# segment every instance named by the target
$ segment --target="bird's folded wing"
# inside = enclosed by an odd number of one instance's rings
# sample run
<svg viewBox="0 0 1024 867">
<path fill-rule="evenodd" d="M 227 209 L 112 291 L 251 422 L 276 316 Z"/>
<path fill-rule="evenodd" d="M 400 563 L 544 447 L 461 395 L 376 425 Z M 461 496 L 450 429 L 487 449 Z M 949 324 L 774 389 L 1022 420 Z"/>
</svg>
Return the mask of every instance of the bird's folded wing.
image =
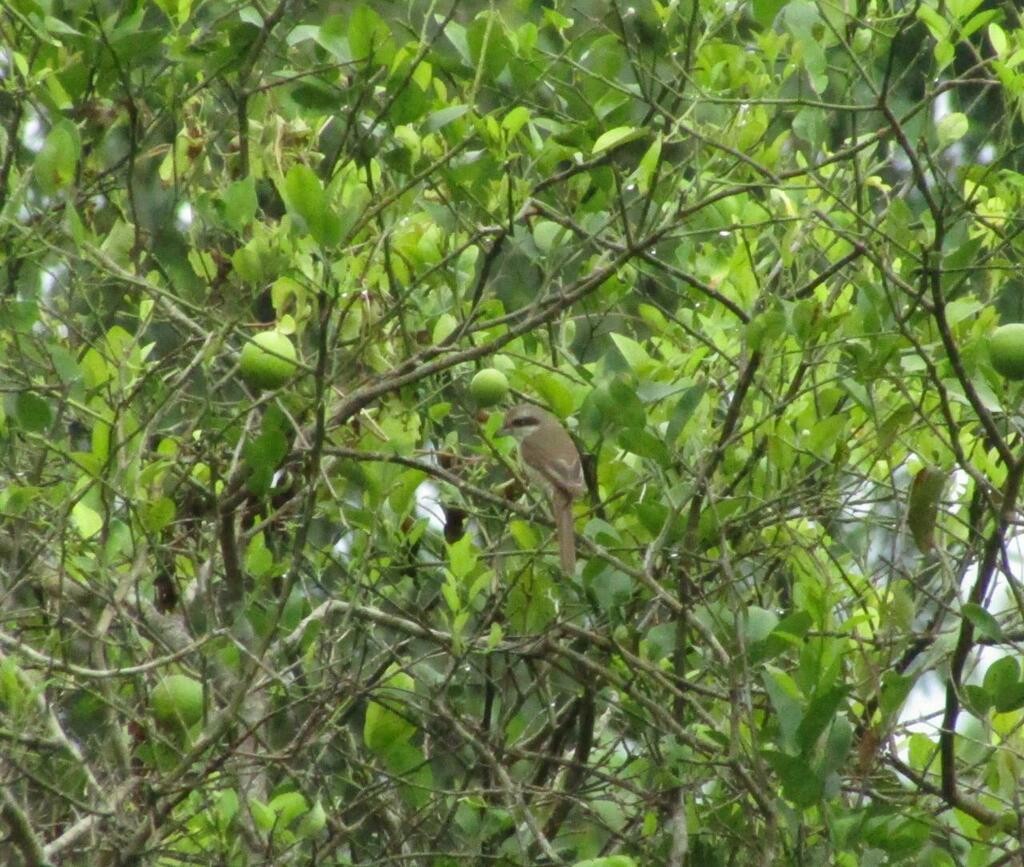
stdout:
<svg viewBox="0 0 1024 867">
<path fill-rule="evenodd" d="M 585 483 L 580 462 L 574 450 L 570 456 L 563 457 L 532 447 L 532 443 L 527 439 L 521 446 L 523 461 L 543 482 L 574 499 L 585 491 Z"/>
</svg>

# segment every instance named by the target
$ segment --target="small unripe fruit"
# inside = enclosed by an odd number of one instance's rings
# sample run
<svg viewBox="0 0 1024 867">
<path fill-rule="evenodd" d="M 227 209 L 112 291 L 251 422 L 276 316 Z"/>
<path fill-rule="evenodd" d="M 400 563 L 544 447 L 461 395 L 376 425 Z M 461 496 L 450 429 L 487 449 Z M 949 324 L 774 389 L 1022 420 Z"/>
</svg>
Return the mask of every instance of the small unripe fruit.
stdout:
<svg viewBox="0 0 1024 867">
<path fill-rule="evenodd" d="M 506 377 L 502 372 L 494 368 L 484 368 L 475 374 L 470 384 L 470 394 L 479 406 L 484 407 L 492 406 L 502 401 L 508 393 L 509 385 Z"/>
<path fill-rule="evenodd" d="M 989 353 L 992 364 L 996 371 L 1006 378 L 1013 380 L 1024 379 L 1024 323 L 1012 323 L 998 327 L 989 338 Z"/>
<path fill-rule="evenodd" d="M 175 674 L 164 677 L 150 694 L 150 704 L 153 716 L 158 722 L 168 724 L 190 726 L 202 719 L 203 709 L 203 685 L 198 681 L 185 675 Z"/>
<path fill-rule="evenodd" d="M 297 357 L 294 345 L 287 335 L 277 331 L 264 331 L 254 336 L 243 348 L 240 358 L 240 372 L 248 385 L 256 389 L 272 389 L 280 387 L 294 375 L 297 368 L 296 361 Z"/>
</svg>

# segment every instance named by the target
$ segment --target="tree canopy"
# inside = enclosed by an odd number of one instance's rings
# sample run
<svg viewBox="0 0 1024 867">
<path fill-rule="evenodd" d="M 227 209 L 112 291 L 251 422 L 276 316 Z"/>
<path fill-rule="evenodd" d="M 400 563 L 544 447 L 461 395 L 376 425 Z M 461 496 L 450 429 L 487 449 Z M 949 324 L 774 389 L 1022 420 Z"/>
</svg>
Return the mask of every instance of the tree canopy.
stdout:
<svg viewBox="0 0 1024 867">
<path fill-rule="evenodd" d="M 10 0 L 0 10 L 0 858 L 6 864 L 453 865 L 1012 864 L 1023 855 L 1024 688 L 1018 504 L 1024 467 L 1020 383 L 994 368 L 987 341 L 997 325 L 1024 320 L 1024 22 L 1015 4 L 985 0 L 748 0 L 298 2 Z M 503 408 L 527 399 L 563 418 L 582 454 L 588 492 L 576 504 L 577 572 L 561 574 L 548 503 L 522 480 L 513 440 L 499 434 Z M 503 373 L 511 393 L 495 406 L 469 383 L 485 367 Z"/>
</svg>

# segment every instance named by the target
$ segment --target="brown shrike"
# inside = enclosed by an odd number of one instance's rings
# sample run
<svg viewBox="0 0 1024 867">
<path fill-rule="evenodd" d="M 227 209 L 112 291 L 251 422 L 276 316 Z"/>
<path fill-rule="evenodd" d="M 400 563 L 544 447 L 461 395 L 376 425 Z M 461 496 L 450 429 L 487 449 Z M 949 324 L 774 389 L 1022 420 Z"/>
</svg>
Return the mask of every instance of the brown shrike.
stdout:
<svg viewBox="0 0 1024 867">
<path fill-rule="evenodd" d="M 586 487 L 579 454 L 572 440 L 558 419 L 550 413 L 531 404 L 520 404 L 507 411 L 499 433 L 513 436 L 518 440 L 520 460 L 530 481 L 545 490 L 550 498 L 555 523 L 562 569 L 571 576 L 575 570 L 575 541 L 572 502 L 585 491 Z"/>
</svg>

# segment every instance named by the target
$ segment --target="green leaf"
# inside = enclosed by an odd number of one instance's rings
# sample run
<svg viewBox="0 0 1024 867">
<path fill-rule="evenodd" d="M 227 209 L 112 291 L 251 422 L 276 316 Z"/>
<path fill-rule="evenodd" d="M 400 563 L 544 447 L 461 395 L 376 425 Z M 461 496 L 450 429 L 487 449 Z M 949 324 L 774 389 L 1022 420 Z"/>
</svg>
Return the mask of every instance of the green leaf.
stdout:
<svg viewBox="0 0 1024 867">
<path fill-rule="evenodd" d="M 408 82 L 397 94 L 390 106 L 388 112 L 388 118 L 392 124 L 399 127 L 420 120 L 432 104 L 427 95 L 414 80 Z"/>
<path fill-rule="evenodd" d="M 602 611 L 610 613 L 620 610 L 631 598 L 635 585 L 634 581 L 629 575 L 613 568 L 609 567 L 600 570 L 597 574 L 591 574 L 590 569 L 584 572 L 584 584 L 588 589 L 588 596 L 592 596 Z"/>
<path fill-rule="evenodd" d="M 980 635 L 994 642 L 1001 642 L 1005 640 L 1003 631 L 997 619 L 983 607 L 974 603 L 964 603 L 961 609 L 961 614 L 974 625 Z"/>
<path fill-rule="evenodd" d="M 987 32 L 990 44 L 997 55 L 1006 57 L 1008 44 L 1006 33 L 998 24 L 993 23 L 988 26 Z"/>
<path fill-rule="evenodd" d="M 945 147 L 963 138 L 969 130 L 969 122 L 965 113 L 953 112 L 942 117 L 937 124 L 937 130 L 940 147 Z"/>
<path fill-rule="evenodd" d="M 811 616 L 805 611 L 799 610 L 788 615 L 780 621 L 761 644 L 750 648 L 752 662 L 761 662 L 802 645 L 802 638 L 813 623 Z"/>
<path fill-rule="evenodd" d="M 325 17 L 319 27 L 311 27 L 309 33 L 321 46 L 331 53 L 336 60 L 341 63 L 349 63 L 353 59 L 348 39 L 346 33 L 347 18 L 342 15 L 330 15 Z M 289 36 L 289 44 L 294 44 L 302 37 L 306 36 L 307 32 L 301 26 L 294 29 Z"/>
<path fill-rule="evenodd" d="M 51 195 L 69 184 L 75 179 L 80 152 L 80 141 L 77 128 L 71 121 L 61 120 L 51 129 L 35 159 L 34 176 L 44 194 Z"/>
<path fill-rule="evenodd" d="M 435 322 L 432 332 L 431 338 L 432 342 L 436 345 L 440 344 L 459 327 L 459 322 L 452 314 L 444 313 L 439 316 Z"/>
<path fill-rule="evenodd" d="M 983 682 L 984 688 L 991 699 L 994 710 L 1001 713 L 1014 711 L 1024 706 L 1024 683 L 1020 679 L 1020 667 L 1016 659 L 1012 657 L 1004 657 L 992 664 L 986 672 Z"/>
<path fill-rule="evenodd" d="M 1024 706 L 1024 683 L 1016 683 L 992 695 L 992 707 L 999 713 L 1009 713 Z"/>
<path fill-rule="evenodd" d="M 598 385 L 587 395 L 580 413 L 582 429 L 592 435 L 626 429 L 642 429 L 646 424 L 646 411 L 636 392 L 636 388 L 620 376 L 609 382 Z"/>
<path fill-rule="evenodd" d="M 315 222 L 324 207 L 324 195 L 322 182 L 312 169 L 303 164 L 299 163 L 292 166 L 286 174 L 282 193 L 289 211 L 309 225 Z"/>
<path fill-rule="evenodd" d="M 307 814 L 303 817 L 298 830 L 298 834 L 302 837 L 310 837 L 320 833 L 326 827 L 327 821 L 327 815 L 321 801 L 317 800 Z"/>
<path fill-rule="evenodd" d="M 297 218 L 299 226 L 306 229 L 317 242 L 325 246 L 334 246 L 341 240 L 341 224 L 339 216 L 331 210 L 325 195 L 323 186 L 318 176 L 305 164 L 296 164 L 290 168 L 284 180 L 282 194 L 290 214 Z"/>
<path fill-rule="evenodd" d="M 508 63 L 512 57 L 512 49 L 509 43 L 507 32 L 502 15 L 495 9 L 488 12 L 480 12 L 467 27 L 466 38 L 471 57 L 471 63 L 484 80 L 497 81 L 503 74 Z"/>
<path fill-rule="evenodd" d="M 916 818 L 906 818 L 894 815 L 889 821 L 877 823 L 873 829 L 869 827 L 865 829 L 865 840 L 878 848 L 893 855 L 896 863 L 906 858 L 920 864 L 933 862 L 920 860 L 915 856 L 922 854 L 921 850 L 928 838 L 930 831 L 929 824 Z"/>
<path fill-rule="evenodd" d="M 938 507 L 947 482 L 947 474 L 935 467 L 926 466 L 919 470 L 912 481 L 909 496 L 907 522 L 918 549 L 923 553 L 931 551 L 934 546 L 934 532 L 938 515 Z"/>
<path fill-rule="evenodd" d="M 250 472 L 246 480 L 247 488 L 255 495 L 265 495 L 270 489 L 274 474 L 288 452 L 288 443 L 285 434 L 278 428 L 266 425 L 257 439 L 247 442 L 243 450 L 245 465 Z"/>
<path fill-rule="evenodd" d="M 990 665 L 986 671 L 983 681 L 984 688 L 998 706 L 998 695 L 1007 693 L 1020 682 L 1020 667 L 1017 659 L 1011 656 L 1004 656 Z"/>
<path fill-rule="evenodd" d="M 274 560 L 273 553 L 267 548 L 265 537 L 261 531 L 252 536 L 246 548 L 244 560 L 245 570 L 255 578 L 266 578 L 274 572 Z"/>
<path fill-rule="evenodd" d="M 814 147 L 818 147 L 822 141 L 826 139 L 830 128 L 829 123 L 831 117 L 819 109 L 806 107 L 798 111 L 793 121 L 792 126 L 794 134 L 804 141 Z"/>
<path fill-rule="evenodd" d="M 599 136 L 592 149 L 592 155 L 597 155 L 616 148 L 626 143 L 645 137 L 648 133 L 648 129 L 625 126 L 621 126 L 610 130 Z"/>
<path fill-rule="evenodd" d="M 839 715 L 834 718 L 825 743 L 821 770 L 825 775 L 840 771 L 846 763 L 853 742 L 854 732 L 853 726 L 845 716 Z"/>
<path fill-rule="evenodd" d="M 751 644 L 766 639 L 776 627 L 779 621 L 778 616 L 774 613 L 758 606 L 748 606 L 746 612 L 745 625 L 745 640 Z"/>
<path fill-rule="evenodd" d="M 302 108 L 317 111 L 331 111 L 338 107 L 339 95 L 336 89 L 320 82 L 315 80 L 308 80 L 296 84 L 285 91 L 290 99 Z"/>
<path fill-rule="evenodd" d="M 45 26 L 48 33 L 65 36 L 76 36 L 81 37 L 82 33 L 72 27 L 64 21 L 58 18 L 47 15 L 44 19 Z"/>
<path fill-rule="evenodd" d="M 249 810 L 257 826 L 264 831 L 269 831 L 273 828 L 277 818 L 275 812 L 270 807 L 255 799 L 249 799 L 248 804 Z"/>
<path fill-rule="evenodd" d="M 680 397 L 671 415 L 665 436 L 666 442 L 671 445 L 675 443 L 679 435 L 699 405 L 707 389 L 705 382 L 689 386 Z"/>
<path fill-rule="evenodd" d="M 804 755 L 809 755 L 821 734 L 832 722 L 840 705 L 846 696 L 847 690 L 845 686 L 830 689 L 814 697 L 808 706 L 797 730 L 796 737 L 797 743 Z"/>
<path fill-rule="evenodd" d="M 222 195 L 221 200 L 225 221 L 229 227 L 239 233 L 251 223 L 255 215 L 258 204 L 256 195 L 254 178 L 250 175 L 229 185 Z"/>
<path fill-rule="evenodd" d="M 788 2 L 784 7 L 780 20 L 794 37 L 794 41 L 798 51 L 794 53 L 799 58 L 808 77 L 809 82 L 816 92 L 822 93 L 828 85 L 826 50 L 820 35 L 825 29 L 819 10 L 816 5 L 809 2 Z"/>
<path fill-rule="evenodd" d="M 784 634 L 798 638 L 804 636 L 813 623 L 813 619 L 807 611 L 801 610 L 797 610 L 788 615 L 780 621 L 774 630 L 775 634 Z"/>
<path fill-rule="evenodd" d="M 951 24 L 933 8 L 923 5 L 916 9 L 919 18 L 924 22 L 935 38 L 939 41 L 946 39 L 950 32 Z"/>
<path fill-rule="evenodd" d="M 20 427 L 29 432 L 41 432 L 47 430 L 51 426 L 53 417 L 49 402 L 44 398 L 34 392 L 28 391 L 22 391 L 17 393 L 14 400 L 14 417 Z"/>
<path fill-rule="evenodd" d="M 416 731 L 416 726 L 407 716 L 407 702 L 415 692 L 415 683 L 412 677 L 401 669 L 398 663 L 394 663 L 385 674 L 380 686 L 373 691 L 373 698 L 367 705 L 363 731 L 364 744 L 372 751 L 379 754 L 386 754 L 394 745 L 408 741 Z"/>
<path fill-rule="evenodd" d="M 639 342 L 625 335 L 618 333 L 612 333 L 610 337 L 632 371 L 642 377 L 648 375 L 659 365 L 647 352 Z"/>
<path fill-rule="evenodd" d="M 504 631 L 499 622 L 492 622 L 487 639 L 487 647 L 491 650 L 499 646 L 504 636 Z"/>
<path fill-rule="evenodd" d="M 663 138 L 662 134 L 658 133 L 639 163 L 635 174 L 640 192 L 646 195 L 650 190 L 651 184 L 660 162 Z"/>
<path fill-rule="evenodd" d="M 0 489 L 0 511 L 9 515 L 23 515 L 29 506 L 36 501 L 43 493 L 40 488 L 33 486 L 25 486 L 8 483 L 4 488 Z"/>
<path fill-rule="evenodd" d="M 546 21 L 553 27 L 559 31 L 563 31 L 573 26 L 575 19 L 570 18 L 561 14 L 553 8 L 544 8 L 543 13 Z"/>
<path fill-rule="evenodd" d="M 752 12 L 755 19 L 759 24 L 766 27 L 771 25 L 779 11 L 785 6 L 788 0 L 753 0 L 752 5 Z"/>
<path fill-rule="evenodd" d="M 961 27 L 959 36 L 961 40 L 967 40 L 971 35 L 987 25 L 991 22 L 1001 20 L 1004 14 L 1000 9 L 989 9 L 981 12 L 973 16 Z"/>
<path fill-rule="evenodd" d="M 103 527 L 103 519 L 84 499 L 76 502 L 72 508 L 71 517 L 73 523 L 83 539 L 89 539 L 96 535 Z"/>
<path fill-rule="evenodd" d="M 671 462 L 671 456 L 662 438 L 645 429 L 634 429 L 629 431 L 625 431 L 618 436 L 617 442 L 621 448 L 628 452 L 654 461 L 663 467 L 668 467 Z"/>
<path fill-rule="evenodd" d="M 501 127 L 510 138 L 514 137 L 518 131 L 530 120 L 530 110 L 522 106 L 516 106 L 509 111 L 502 120 Z"/>
<path fill-rule="evenodd" d="M 532 233 L 535 245 L 542 254 L 548 254 L 557 249 L 562 245 L 569 234 L 568 230 L 557 223 L 547 220 L 537 220 L 533 226 Z"/>
<path fill-rule="evenodd" d="M 415 495 L 421 483 L 427 478 L 427 474 L 420 470 L 411 469 L 402 473 L 396 478 L 388 495 L 388 502 L 395 514 L 403 517 L 409 513 L 415 504 Z"/>
<path fill-rule="evenodd" d="M 780 777 L 783 796 L 797 807 L 804 808 L 812 806 L 820 799 L 823 791 L 823 780 L 806 759 L 801 757 L 790 756 L 776 751 L 767 751 L 764 756 Z"/>
<path fill-rule="evenodd" d="M 454 105 L 436 111 L 429 115 L 423 125 L 426 132 L 434 132 L 443 128 L 470 111 L 470 106 L 466 105 Z"/>
<path fill-rule="evenodd" d="M 309 805 L 305 797 L 299 792 L 292 791 L 283 793 L 276 796 L 271 800 L 268 806 L 276 815 L 276 828 L 287 828 L 299 817 L 308 812 Z"/>
<path fill-rule="evenodd" d="M 4 305 L 0 305 L 0 329 L 9 329 L 19 333 L 28 333 L 39 319 L 39 308 L 37 302 L 33 299 L 5 299 Z"/>
<path fill-rule="evenodd" d="M 790 676 L 779 670 L 769 667 L 761 674 L 766 691 L 778 717 L 783 738 L 783 745 L 787 747 L 796 745 L 796 735 L 803 717 L 803 710 L 799 697 L 799 691 Z"/>
<path fill-rule="evenodd" d="M 972 713 L 979 717 L 984 717 L 992 707 L 992 699 L 987 690 L 980 686 L 969 684 L 962 687 L 966 707 Z"/>
<path fill-rule="evenodd" d="M 937 743 L 925 735 L 917 733 L 910 736 L 909 741 L 908 757 L 912 766 L 918 770 L 922 770 L 932 762 L 937 752 Z"/>
<path fill-rule="evenodd" d="M 144 503 L 140 511 L 142 523 L 146 530 L 154 534 L 158 533 L 174 521 L 176 513 L 176 506 L 173 500 L 165 495 L 148 502 Z"/>
<path fill-rule="evenodd" d="M 395 742 L 382 756 L 390 773 L 402 779 L 401 791 L 403 798 L 419 810 L 430 800 L 433 778 L 430 766 L 420 748 L 408 741 Z"/>
<path fill-rule="evenodd" d="M 508 530 L 519 549 L 525 551 L 534 549 L 539 545 L 540 541 L 537 530 L 532 523 L 516 519 L 512 519 L 508 524 Z"/>
<path fill-rule="evenodd" d="M 391 39 L 391 33 L 386 23 L 373 9 L 363 3 L 352 10 L 349 16 L 348 37 L 349 46 L 353 60 L 369 62 L 374 59 L 382 63 L 387 61 L 389 53 L 382 50 L 388 45 Z"/>
<path fill-rule="evenodd" d="M 882 677 L 882 687 L 879 704 L 880 711 L 884 718 L 890 719 L 896 716 L 902 707 L 913 686 L 915 681 L 913 677 L 898 674 L 893 671 L 887 671 Z"/>
<path fill-rule="evenodd" d="M 470 534 L 466 534 L 457 541 L 447 546 L 449 558 L 449 567 L 453 575 L 461 581 L 467 578 L 476 568 L 478 557 L 476 549 Z"/>
<path fill-rule="evenodd" d="M 225 789 L 217 796 L 215 808 L 218 828 L 223 832 L 229 828 L 238 812 L 240 804 L 238 796 L 235 790 L 231 789 Z"/>
<path fill-rule="evenodd" d="M 826 417 L 819 420 L 813 427 L 803 443 L 810 452 L 823 460 L 831 460 L 835 452 L 837 444 L 843 439 L 843 433 L 848 423 L 848 418 L 846 414 L 840 414 Z"/>
<path fill-rule="evenodd" d="M 534 387 L 554 414 L 562 418 L 568 417 L 574 409 L 574 400 L 572 392 L 567 384 L 567 378 L 544 372 L 534 379 Z"/>
<path fill-rule="evenodd" d="M 646 425 L 646 412 L 636 393 L 635 387 L 630 386 L 624 379 L 616 379 L 610 383 L 608 391 L 611 403 L 608 409 L 616 426 L 627 429 L 643 429 Z"/>
</svg>

